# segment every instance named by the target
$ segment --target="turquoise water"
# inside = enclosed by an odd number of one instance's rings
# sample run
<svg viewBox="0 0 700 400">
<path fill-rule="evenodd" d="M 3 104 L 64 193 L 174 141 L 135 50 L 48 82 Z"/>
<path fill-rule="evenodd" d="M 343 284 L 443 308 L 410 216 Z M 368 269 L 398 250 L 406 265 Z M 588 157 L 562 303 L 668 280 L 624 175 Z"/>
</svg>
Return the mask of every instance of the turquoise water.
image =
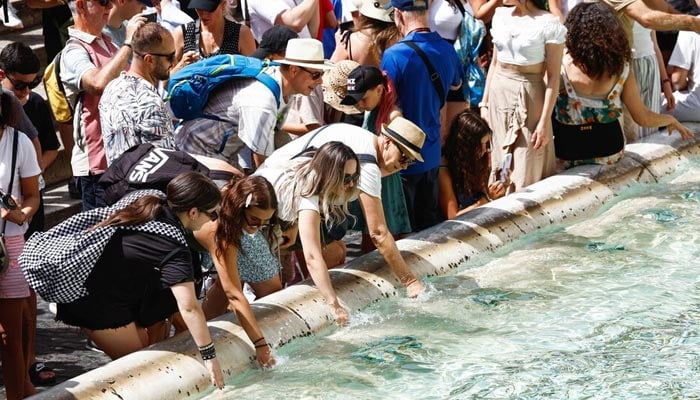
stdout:
<svg viewBox="0 0 700 400">
<path fill-rule="evenodd" d="M 351 326 L 296 341 L 275 351 L 282 362 L 272 371 L 249 370 L 228 383 L 224 398 L 289 399 L 677 399 L 700 398 L 700 208 L 700 183 L 640 185 L 606 205 L 597 217 L 574 225 L 552 227 L 531 235 L 494 253 L 477 257 L 451 275 L 429 279 L 429 290 L 419 301 L 402 298 L 383 301 L 353 315 Z"/>
</svg>

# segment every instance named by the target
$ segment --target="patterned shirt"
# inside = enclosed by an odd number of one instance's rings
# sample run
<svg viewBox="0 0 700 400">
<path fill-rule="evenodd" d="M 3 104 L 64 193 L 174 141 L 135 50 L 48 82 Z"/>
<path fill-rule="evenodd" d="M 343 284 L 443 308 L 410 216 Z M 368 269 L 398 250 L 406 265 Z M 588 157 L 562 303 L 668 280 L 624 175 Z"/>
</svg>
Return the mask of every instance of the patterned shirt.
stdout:
<svg viewBox="0 0 700 400">
<path fill-rule="evenodd" d="M 106 157 L 109 165 L 128 149 L 136 145 L 149 142 L 158 147 L 169 149 L 176 149 L 171 118 L 163 101 L 153 85 L 139 77 L 128 75 L 122 72 L 120 76 L 108 84 L 103 93 L 99 105 L 99 111 Z"/>
</svg>

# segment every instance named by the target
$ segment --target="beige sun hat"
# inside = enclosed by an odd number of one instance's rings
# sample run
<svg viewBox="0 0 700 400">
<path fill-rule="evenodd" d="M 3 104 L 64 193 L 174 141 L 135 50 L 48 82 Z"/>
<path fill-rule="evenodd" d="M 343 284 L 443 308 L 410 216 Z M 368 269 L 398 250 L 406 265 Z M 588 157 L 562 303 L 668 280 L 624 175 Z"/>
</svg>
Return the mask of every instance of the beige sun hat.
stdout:
<svg viewBox="0 0 700 400">
<path fill-rule="evenodd" d="M 336 63 L 333 68 L 324 74 L 322 86 L 324 102 L 337 110 L 347 114 L 357 114 L 361 112 L 355 106 L 342 105 L 341 102 L 347 95 L 347 85 L 349 73 L 361 65 L 353 60 L 344 60 Z"/>
<path fill-rule="evenodd" d="M 333 67 L 334 64 L 324 58 L 323 45 L 321 41 L 309 38 L 296 38 L 289 40 L 286 47 L 285 58 L 277 61 L 278 63 L 298 66 L 311 69 L 322 70 L 327 70 Z"/>
<path fill-rule="evenodd" d="M 357 8 L 359 9 L 359 13 L 369 18 L 370 18 L 386 22 L 394 22 L 393 17 L 393 7 L 390 6 L 391 0 L 361 0 L 361 5 Z M 386 6 L 389 9 L 385 9 Z"/>
<path fill-rule="evenodd" d="M 388 124 L 382 124 L 382 133 L 389 137 L 401 149 L 403 153 L 422 163 L 423 159 L 420 153 L 424 143 L 426 135 L 419 127 L 409 120 L 402 117 L 397 117 Z"/>
</svg>

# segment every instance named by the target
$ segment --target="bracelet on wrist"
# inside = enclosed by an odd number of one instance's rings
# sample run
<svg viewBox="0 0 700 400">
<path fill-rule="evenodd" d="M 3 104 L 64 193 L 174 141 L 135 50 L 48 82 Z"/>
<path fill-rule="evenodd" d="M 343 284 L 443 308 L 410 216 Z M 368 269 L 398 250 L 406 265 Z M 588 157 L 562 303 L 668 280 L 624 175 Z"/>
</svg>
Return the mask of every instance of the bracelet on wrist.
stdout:
<svg viewBox="0 0 700 400">
<path fill-rule="evenodd" d="M 202 360 L 210 360 L 216 358 L 216 353 L 213 342 L 212 342 L 207 345 L 199 347 L 199 350 Z"/>
<path fill-rule="evenodd" d="M 132 43 L 131 39 L 126 39 L 122 44 L 122 46 L 129 47 L 127 48 L 132 49 Z"/>
<path fill-rule="evenodd" d="M 260 337 L 260 338 L 254 341 L 253 342 L 254 346 L 255 345 L 259 342 L 265 339 L 264 337 Z"/>
<path fill-rule="evenodd" d="M 269 347 L 269 344 L 267 343 L 261 343 L 263 344 L 255 345 L 255 347 L 256 349 Z"/>
<path fill-rule="evenodd" d="M 483 101 L 478 103 L 478 108 L 488 108 L 488 104 L 485 102 Z"/>
<path fill-rule="evenodd" d="M 671 84 L 671 80 L 668 78 L 663 79 L 661 81 L 662 85 L 666 83 L 667 83 Z"/>
</svg>

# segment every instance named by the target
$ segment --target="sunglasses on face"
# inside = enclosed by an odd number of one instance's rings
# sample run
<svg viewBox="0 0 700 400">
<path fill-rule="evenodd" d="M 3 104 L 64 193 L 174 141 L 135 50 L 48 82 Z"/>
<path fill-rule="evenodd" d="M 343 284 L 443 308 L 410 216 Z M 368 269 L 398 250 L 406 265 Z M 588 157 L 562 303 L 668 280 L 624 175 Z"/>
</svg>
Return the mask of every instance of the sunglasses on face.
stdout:
<svg viewBox="0 0 700 400">
<path fill-rule="evenodd" d="M 6 75 L 6 77 L 10 82 L 13 86 L 15 90 L 23 90 L 27 88 L 32 89 L 33 89 L 38 86 L 38 85 L 41 81 L 40 77 L 38 75 L 33 81 L 29 82 L 21 81 L 12 79 L 9 75 Z"/>
<path fill-rule="evenodd" d="M 317 80 L 321 78 L 324 74 L 324 72 L 323 70 L 319 71 L 315 71 L 309 70 L 303 67 L 298 67 L 301 69 L 306 72 L 310 74 L 310 75 L 313 80 Z"/>
<path fill-rule="evenodd" d="M 149 55 L 159 57 L 163 57 L 167 59 L 170 64 L 174 63 L 176 58 L 175 51 L 171 52 L 173 53 L 167 54 L 149 52 L 141 54 L 136 52 L 133 53 L 142 58 L 146 55 Z"/>
<path fill-rule="evenodd" d="M 252 221 L 246 212 L 244 212 L 244 218 L 246 222 L 246 223 L 250 228 L 255 229 L 267 228 L 273 225 L 269 220 L 265 223 L 262 221 L 256 218 Z"/>
<path fill-rule="evenodd" d="M 351 174 L 344 174 L 343 180 L 343 184 L 346 185 L 352 183 L 356 185 L 358 182 L 360 177 L 360 173 L 358 171 L 357 173 Z"/>
<path fill-rule="evenodd" d="M 201 210 L 199 211 L 208 216 L 207 217 L 212 221 L 216 221 L 218 218 L 218 214 L 217 210 L 208 211 L 199 209 Z"/>
</svg>

